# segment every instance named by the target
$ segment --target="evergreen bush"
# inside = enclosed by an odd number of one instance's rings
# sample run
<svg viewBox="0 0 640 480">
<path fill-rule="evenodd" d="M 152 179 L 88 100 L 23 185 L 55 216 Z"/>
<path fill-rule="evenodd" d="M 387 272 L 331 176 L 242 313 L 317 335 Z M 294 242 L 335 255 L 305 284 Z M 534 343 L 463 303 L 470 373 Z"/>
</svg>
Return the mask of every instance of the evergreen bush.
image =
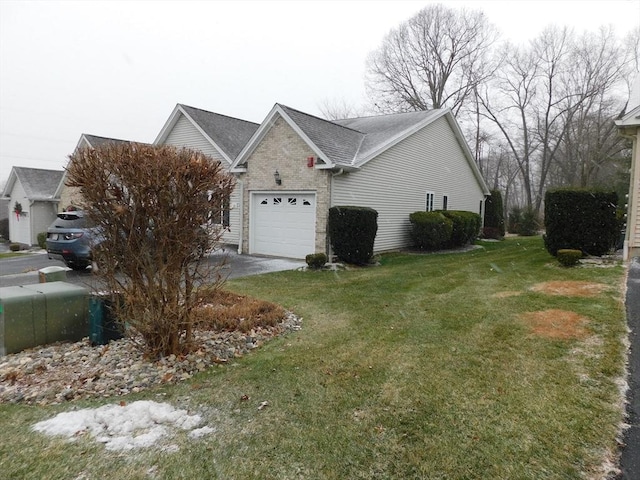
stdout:
<svg viewBox="0 0 640 480">
<path fill-rule="evenodd" d="M 325 265 L 327 261 L 327 257 L 325 253 L 314 253 L 306 255 L 305 260 L 309 268 L 316 270 L 321 269 Z"/>
<path fill-rule="evenodd" d="M 556 256 L 559 249 L 571 249 L 580 250 L 587 255 L 602 256 L 614 248 L 619 237 L 619 225 L 616 216 L 616 210 L 618 199 L 616 192 L 607 192 L 596 190 L 563 188 L 547 191 L 545 198 L 545 223 L 546 233 L 544 237 L 545 246 L 551 255 Z"/>
<path fill-rule="evenodd" d="M 456 210 L 448 210 L 444 211 L 440 211 L 444 216 L 453 221 L 453 227 L 451 237 L 448 244 L 453 247 L 467 245 L 477 238 L 480 232 L 481 222 L 481 218 L 479 214 L 472 212 Z"/>
<path fill-rule="evenodd" d="M 566 267 L 571 267 L 576 265 L 583 256 L 581 250 L 569 249 L 559 249 L 557 252 L 557 258 L 560 264 Z"/>
<path fill-rule="evenodd" d="M 453 228 L 453 221 L 445 216 L 440 212 L 433 212 L 419 211 L 410 214 L 411 231 L 410 236 L 414 246 L 420 249 L 431 250 L 442 247 L 450 241 Z"/>
<path fill-rule="evenodd" d="M 358 265 L 363 265 L 369 262 L 373 256 L 374 242 L 378 227 L 377 222 L 378 212 L 372 208 L 353 206 L 334 206 L 329 209 L 328 231 L 332 248 L 336 256 L 342 261 Z"/>
<path fill-rule="evenodd" d="M 490 238 L 500 238 L 505 236 L 505 226 L 503 204 L 502 196 L 500 190 L 493 190 L 485 202 L 485 211 L 484 226 L 486 230 L 485 237 L 487 232 L 493 235 Z"/>
<path fill-rule="evenodd" d="M 41 249 L 45 249 L 46 247 L 46 243 L 47 233 L 45 232 L 40 232 L 39 234 L 38 232 L 37 238 L 38 244 Z"/>
</svg>

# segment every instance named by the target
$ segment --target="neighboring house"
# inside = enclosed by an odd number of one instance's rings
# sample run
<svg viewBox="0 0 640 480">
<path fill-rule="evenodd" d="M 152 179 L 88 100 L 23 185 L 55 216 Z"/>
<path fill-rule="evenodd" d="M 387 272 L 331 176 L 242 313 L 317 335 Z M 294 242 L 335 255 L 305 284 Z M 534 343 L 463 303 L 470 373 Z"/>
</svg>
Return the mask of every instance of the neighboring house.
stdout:
<svg viewBox="0 0 640 480">
<path fill-rule="evenodd" d="M 330 253 L 327 231 L 328 210 L 333 205 L 352 205 L 370 207 L 378 211 L 378 230 L 374 247 L 375 253 L 409 247 L 410 213 L 421 210 L 451 209 L 471 211 L 484 215 L 484 200 L 489 191 L 476 165 L 459 127 L 450 110 L 435 110 L 330 121 L 315 117 L 277 103 L 233 162 L 231 171 L 238 175 L 237 194 L 240 215 L 239 252 L 299 258 L 314 252 Z"/>
<path fill-rule="evenodd" d="M 21 167 L 13 167 L 4 189 L 3 196 L 9 198 L 8 212 L 9 216 L 9 240 L 13 242 L 31 246 L 38 243 L 38 233 L 45 232 L 49 226 L 56 218 L 58 199 L 55 194 L 64 172 L 60 171 Z"/>
<path fill-rule="evenodd" d="M 65 211 L 70 207 L 76 207 L 76 208 L 82 204 L 82 199 L 78 187 L 70 187 L 66 185 L 66 179 L 67 175 L 66 169 L 55 192 L 54 196 L 59 198 L 58 209 L 59 212 Z M 86 134 L 82 134 L 74 151 L 76 151 L 82 148 L 94 148 L 107 143 L 127 143 L 129 141 Z"/>
<path fill-rule="evenodd" d="M 615 122 L 621 135 L 632 140 L 632 158 L 630 186 L 627 203 L 628 207 L 627 214 L 627 225 L 623 251 L 623 256 L 625 260 L 640 256 L 640 75 L 638 75 L 633 87 L 630 99 L 627 105 L 628 112 Z"/>
<path fill-rule="evenodd" d="M 155 141 L 153 145 L 169 145 L 197 150 L 219 161 L 227 173 L 238 155 L 260 125 L 255 123 L 207 111 L 181 104 L 177 104 Z M 238 245 L 240 237 L 241 190 L 238 185 L 228 200 L 219 220 L 220 224 L 226 228 L 223 238 L 224 243 Z"/>
</svg>

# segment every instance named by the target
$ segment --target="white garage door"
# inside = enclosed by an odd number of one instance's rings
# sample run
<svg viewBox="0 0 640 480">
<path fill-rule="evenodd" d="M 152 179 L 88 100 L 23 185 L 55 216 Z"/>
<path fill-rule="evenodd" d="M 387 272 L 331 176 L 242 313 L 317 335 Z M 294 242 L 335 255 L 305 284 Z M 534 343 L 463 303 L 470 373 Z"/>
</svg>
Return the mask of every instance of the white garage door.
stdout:
<svg viewBox="0 0 640 480">
<path fill-rule="evenodd" d="M 250 253 L 297 258 L 303 258 L 308 254 L 315 252 L 315 194 L 311 193 L 282 192 L 282 193 L 252 193 L 250 241 Z"/>
</svg>

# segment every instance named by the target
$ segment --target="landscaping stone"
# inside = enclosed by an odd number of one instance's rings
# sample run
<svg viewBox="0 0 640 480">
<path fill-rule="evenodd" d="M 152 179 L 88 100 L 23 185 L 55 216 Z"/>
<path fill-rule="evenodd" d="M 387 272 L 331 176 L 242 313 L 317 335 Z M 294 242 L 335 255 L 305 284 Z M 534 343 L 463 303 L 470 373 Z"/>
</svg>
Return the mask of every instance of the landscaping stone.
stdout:
<svg viewBox="0 0 640 480">
<path fill-rule="evenodd" d="M 139 392 L 157 385 L 175 383 L 186 380 L 214 365 L 219 365 L 240 357 L 275 337 L 301 328 L 301 319 L 290 312 L 281 323 L 271 328 L 256 328 L 248 334 L 240 332 L 220 332 L 199 330 L 194 333 L 199 349 L 185 356 L 172 355 L 153 361 L 145 359 L 139 347 L 141 338 L 125 338 L 103 345 L 92 347 L 88 336 L 79 342 L 54 344 L 0 357 L 0 403 L 52 404 L 87 398 L 119 396 L 134 392 Z"/>
</svg>

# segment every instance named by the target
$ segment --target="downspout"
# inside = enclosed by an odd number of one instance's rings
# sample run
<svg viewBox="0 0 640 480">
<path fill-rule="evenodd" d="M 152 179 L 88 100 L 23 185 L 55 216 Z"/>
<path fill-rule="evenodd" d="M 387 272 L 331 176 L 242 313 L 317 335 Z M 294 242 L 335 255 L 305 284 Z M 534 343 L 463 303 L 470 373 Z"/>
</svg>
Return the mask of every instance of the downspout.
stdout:
<svg viewBox="0 0 640 480">
<path fill-rule="evenodd" d="M 244 211 L 243 207 L 244 201 L 244 192 L 243 183 L 240 179 L 236 183 L 236 188 L 240 188 L 240 192 L 238 206 L 240 210 L 239 217 L 239 236 L 237 253 L 241 255 L 243 250 L 242 247 L 243 243 L 244 219 Z"/>
<path fill-rule="evenodd" d="M 635 135 L 627 133 L 622 129 L 618 130 L 618 135 L 632 141 L 632 159 L 630 171 L 630 181 L 629 190 L 627 198 L 626 225 L 625 237 L 623 243 L 623 262 L 630 261 L 632 245 L 631 246 L 632 227 L 634 231 L 636 228 L 633 210 L 639 208 L 635 203 L 637 196 L 635 192 L 636 188 L 634 180 L 635 174 L 638 169 L 637 158 L 639 155 L 638 149 L 640 149 L 640 127 L 637 127 Z"/>
<path fill-rule="evenodd" d="M 333 207 L 333 178 L 344 174 L 344 168 L 339 168 L 336 172 L 331 172 L 329 190 L 329 208 Z M 333 254 L 331 247 L 331 244 L 327 230 L 326 241 L 326 250 L 328 259 L 331 261 Z M 328 223 L 328 217 L 327 220 Z"/>
</svg>

